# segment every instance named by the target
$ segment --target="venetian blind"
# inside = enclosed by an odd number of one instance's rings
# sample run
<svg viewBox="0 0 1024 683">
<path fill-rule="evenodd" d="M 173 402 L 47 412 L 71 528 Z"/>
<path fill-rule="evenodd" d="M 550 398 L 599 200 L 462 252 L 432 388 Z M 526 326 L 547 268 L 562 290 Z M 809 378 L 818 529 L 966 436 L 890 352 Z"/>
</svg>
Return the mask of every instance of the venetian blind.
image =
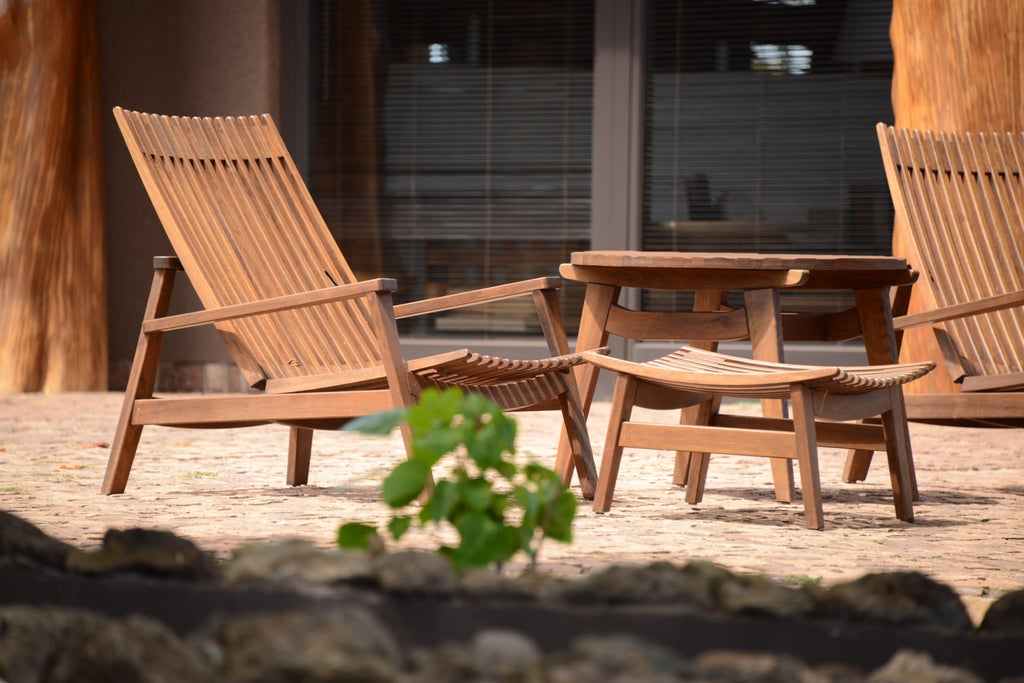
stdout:
<svg viewBox="0 0 1024 683">
<path fill-rule="evenodd" d="M 310 176 L 316 198 L 354 269 L 360 254 L 376 260 L 378 272 L 400 278 L 399 301 L 556 273 L 558 264 L 589 243 L 590 149 L 594 12 L 592 2 L 576 0 L 349 0 L 313 2 L 311 108 Z M 455 312 L 406 333 L 528 333 L 536 331 L 532 303 L 528 299 L 490 309 Z M 565 318 L 578 318 L 570 306 Z"/>
<path fill-rule="evenodd" d="M 652 0 L 648 36 L 643 248 L 649 250 L 734 251 L 871 254 L 891 254 L 892 210 L 874 131 L 875 122 L 892 120 L 890 96 L 892 61 L 888 32 L 891 3 L 887 0 Z"/>
</svg>

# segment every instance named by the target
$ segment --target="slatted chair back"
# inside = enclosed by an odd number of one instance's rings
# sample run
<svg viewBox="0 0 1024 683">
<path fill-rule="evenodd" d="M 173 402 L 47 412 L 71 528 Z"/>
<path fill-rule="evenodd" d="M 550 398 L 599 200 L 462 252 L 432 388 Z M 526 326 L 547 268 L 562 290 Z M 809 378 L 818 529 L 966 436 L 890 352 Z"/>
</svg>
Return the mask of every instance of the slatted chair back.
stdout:
<svg viewBox="0 0 1024 683">
<path fill-rule="evenodd" d="M 114 113 L 132 156 L 173 247 L 204 307 L 213 308 L 330 287 L 356 280 L 313 201 L 270 116 L 207 118 L 158 116 L 116 109 Z M 358 300 L 314 306 L 218 323 L 217 328 L 238 365 L 250 383 L 257 387 L 269 380 L 322 375 L 381 365 L 380 346 L 370 331 L 368 312 Z"/>
<path fill-rule="evenodd" d="M 883 160 L 898 220 L 908 229 L 921 262 L 913 264 L 920 270 L 937 308 L 961 304 L 1024 288 L 1024 133 L 982 134 L 902 130 L 880 123 L 877 128 Z M 948 361 L 959 362 L 966 378 L 962 390 L 1019 386 L 1024 368 L 1024 308 L 1017 307 L 988 313 L 966 316 L 946 322 L 936 331 Z"/>
</svg>

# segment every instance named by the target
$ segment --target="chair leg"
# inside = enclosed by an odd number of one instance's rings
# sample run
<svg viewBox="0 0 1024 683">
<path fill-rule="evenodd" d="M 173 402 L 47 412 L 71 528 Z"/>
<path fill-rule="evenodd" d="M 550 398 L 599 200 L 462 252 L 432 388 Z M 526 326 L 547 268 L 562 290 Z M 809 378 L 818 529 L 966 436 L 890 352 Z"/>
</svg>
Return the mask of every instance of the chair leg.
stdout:
<svg viewBox="0 0 1024 683">
<path fill-rule="evenodd" d="M 754 358 L 779 363 L 784 362 L 780 293 L 778 289 L 757 289 L 744 292 L 744 303 Z M 781 502 L 792 502 L 795 494 L 795 486 L 792 463 L 789 459 L 770 458 L 770 463 L 777 500 Z M 784 401 L 776 399 L 762 399 L 761 404 L 763 417 L 782 418 L 786 417 Z"/>
<path fill-rule="evenodd" d="M 565 390 L 559 396 L 559 401 L 567 434 L 569 438 L 572 456 L 571 462 L 563 463 L 559 472 L 563 482 L 567 487 L 571 484 L 573 464 L 578 475 L 582 497 L 589 500 L 594 498 L 598 477 L 584 414 L 580 405 L 574 379 L 565 377 Z"/>
<path fill-rule="evenodd" d="M 778 458 L 771 458 L 770 463 L 777 502 L 791 503 L 795 495 L 795 482 L 792 461 L 788 459 Z M 762 413 L 765 417 L 786 418 L 786 408 L 783 401 L 767 399 L 761 401 Z"/>
<path fill-rule="evenodd" d="M 804 502 L 806 528 L 822 530 L 824 527 L 817 445 L 815 417 L 812 390 L 803 385 L 794 385 L 791 391 L 795 448 L 795 453 L 800 472 L 801 492 Z"/>
<path fill-rule="evenodd" d="M 848 453 L 842 477 L 843 482 L 854 483 L 866 480 L 873 455 L 873 451 L 861 449 L 850 449 Z"/>
<path fill-rule="evenodd" d="M 393 408 L 409 408 L 415 404 L 420 391 L 414 376 L 410 374 L 403 359 L 392 300 L 390 293 L 379 293 L 370 299 L 369 311 L 378 331 L 383 364 Z M 413 436 L 411 427 L 404 422 L 399 428 L 406 451 L 406 457 L 411 459 L 413 455 Z M 420 497 L 420 502 L 426 502 L 433 491 L 434 480 L 431 474 L 428 478 L 428 485 Z"/>
<path fill-rule="evenodd" d="M 882 414 L 881 419 L 885 440 L 897 519 L 910 522 L 914 519 L 912 500 L 916 498 L 917 488 L 911 449 L 908 426 L 901 388 L 897 387 L 889 390 L 892 397 L 892 409 Z"/>
<path fill-rule="evenodd" d="M 710 453 L 705 452 L 701 453 L 693 452 L 690 458 L 688 477 L 686 487 L 685 499 L 687 503 L 695 505 L 701 502 L 703 498 L 710 461 Z"/>
<path fill-rule="evenodd" d="M 122 405 L 101 490 L 105 495 L 124 493 L 142 431 L 142 425 L 131 424 L 135 400 L 153 397 L 163 336 L 162 332 L 147 334 L 141 330 Z M 158 267 L 155 272 L 143 320 L 162 317 L 166 314 L 170 301 L 175 273 L 175 269 Z"/>
<path fill-rule="evenodd" d="M 680 424 L 689 425 L 709 425 L 713 417 L 718 411 L 721 400 L 719 396 L 709 402 L 685 408 L 680 411 Z M 687 451 L 676 451 L 672 481 L 674 485 L 686 486 L 690 476 L 690 470 L 693 459 L 703 454 Z M 725 299 L 726 292 L 719 290 L 700 290 L 694 294 L 693 311 L 716 311 L 720 309 Z M 719 342 L 715 341 L 695 341 L 690 343 L 691 347 L 714 352 L 718 350 Z"/>
<path fill-rule="evenodd" d="M 705 426 L 710 425 L 719 409 L 721 401 L 720 397 L 715 397 L 709 401 L 682 409 L 680 413 L 680 424 Z M 691 467 L 695 459 L 705 458 L 710 454 L 687 451 L 676 451 L 672 483 L 679 486 L 688 486 Z"/>
<path fill-rule="evenodd" d="M 127 482 L 141 436 L 143 426 L 131 424 L 131 418 L 136 398 L 147 398 L 152 395 L 152 387 L 155 383 L 156 370 L 146 379 L 135 378 L 134 387 L 139 387 L 143 383 L 150 385 L 148 390 L 134 391 L 131 378 L 124 398 L 109 457 L 101 490 L 104 495 L 119 494 L 125 491 Z"/>
<path fill-rule="evenodd" d="M 286 478 L 286 484 L 293 486 L 304 485 L 308 484 L 308 480 L 313 430 L 299 427 L 290 427 L 289 441 L 288 464 Z"/>
<path fill-rule="evenodd" d="M 620 443 L 622 425 L 630 418 L 637 391 L 637 380 L 626 375 L 619 375 L 616 380 L 601 464 L 593 506 L 594 511 L 600 513 L 606 512 L 610 509 L 622 455 L 623 447 Z"/>
</svg>

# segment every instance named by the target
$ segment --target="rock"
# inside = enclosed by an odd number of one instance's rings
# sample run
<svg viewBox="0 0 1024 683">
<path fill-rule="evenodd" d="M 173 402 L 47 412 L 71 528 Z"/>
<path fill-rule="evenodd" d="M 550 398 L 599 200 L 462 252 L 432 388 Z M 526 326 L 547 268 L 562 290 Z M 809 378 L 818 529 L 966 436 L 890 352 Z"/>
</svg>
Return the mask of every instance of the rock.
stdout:
<svg viewBox="0 0 1024 683">
<path fill-rule="evenodd" d="M 984 679 L 968 671 L 954 667 L 937 664 L 927 654 L 903 650 L 896 653 L 886 665 L 867 676 L 865 683 L 984 683 Z"/>
<path fill-rule="evenodd" d="M 818 605 L 824 616 L 846 620 L 872 621 L 896 624 L 929 624 L 961 631 L 973 630 L 973 622 L 957 593 L 951 588 L 917 572 L 872 573 L 849 582 L 836 585 L 822 592 Z"/>
<path fill-rule="evenodd" d="M 0 557 L 8 557 L 23 558 L 42 565 L 63 569 L 67 557 L 73 550 L 72 546 L 49 536 L 31 523 L 19 517 L 0 510 Z"/>
<path fill-rule="evenodd" d="M 472 680 L 475 664 L 470 648 L 463 643 L 454 643 L 448 642 L 432 648 L 413 648 L 410 654 L 411 673 L 402 679 L 402 683 L 464 683 Z"/>
<path fill-rule="evenodd" d="M 585 636 L 575 640 L 565 661 L 556 665 L 551 672 L 552 681 L 564 682 L 575 681 L 645 681 L 678 680 L 677 675 L 684 670 L 684 662 L 676 653 L 652 643 L 629 636 Z"/>
<path fill-rule="evenodd" d="M 105 533 L 102 546 L 99 550 L 91 552 L 75 549 L 67 557 L 66 566 L 69 570 L 84 574 L 101 574 L 122 571 L 129 571 L 181 578 L 208 578 L 213 576 L 212 565 L 208 556 L 193 543 L 168 531 L 134 528 L 125 530 L 110 529 Z"/>
<path fill-rule="evenodd" d="M 372 563 L 375 577 L 381 588 L 399 593 L 448 594 L 455 592 L 458 587 L 458 579 L 451 563 L 447 558 L 437 553 L 410 550 L 383 554 L 373 558 Z"/>
<path fill-rule="evenodd" d="M 480 677 L 491 680 L 523 680 L 530 670 L 538 666 L 542 659 L 541 650 L 532 640 L 520 633 L 513 631 L 494 629 L 479 631 L 474 635 L 471 646 L 472 656 L 475 670 Z"/>
<path fill-rule="evenodd" d="M 712 572 L 705 565 L 694 564 L 681 568 L 666 562 L 656 562 L 646 566 L 614 565 L 588 575 L 564 588 L 564 599 L 571 601 L 615 603 L 674 603 L 705 607 L 714 607 Z"/>
<path fill-rule="evenodd" d="M 212 683 L 217 680 L 210 669 L 198 655 L 165 626 L 150 619 L 133 615 L 123 620 L 106 620 L 97 627 L 90 630 L 64 650 L 46 679 L 46 683 L 81 683 L 87 681 L 115 681 L 121 683 Z"/>
<path fill-rule="evenodd" d="M 369 581 L 374 577 L 369 554 L 354 550 L 321 550 L 305 539 L 289 539 L 273 543 L 255 543 L 242 546 L 234 551 L 231 558 L 221 569 L 221 577 L 227 583 L 234 583 L 263 580 L 270 581 L 284 581 L 297 580 L 318 583 L 332 583 L 344 581 Z"/>
<path fill-rule="evenodd" d="M 113 619 L 82 611 L 58 608 L 12 607 L 0 609 L 0 679 L 18 683 L 78 683 L 92 681 L 117 681 L 123 683 L 213 683 L 212 673 L 189 647 L 162 624 L 144 617 L 132 616 L 125 619 Z"/>
<path fill-rule="evenodd" d="M 827 683 L 827 678 L 794 658 L 767 653 L 755 653 L 736 651 L 712 651 L 700 654 L 693 662 L 691 673 L 694 680 L 711 683 Z"/>
<path fill-rule="evenodd" d="M 98 626 L 100 617 L 92 613 L 80 610 L 17 606 L 0 608 L 0 680 L 16 683 L 34 683 L 42 680 L 52 663 L 59 658 L 69 640 Z"/>
<path fill-rule="evenodd" d="M 781 585 L 762 575 L 733 575 L 719 583 L 716 593 L 719 608 L 731 613 L 783 617 L 794 617 L 808 615 L 816 608 L 816 601 L 807 591 Z"/>
<path fill-rule="evenodd" d="M 213 621 L 192 637 L 191 642 L 205 654 L 210 663 L 222 676 L 234 681 L 258 681 L 262 683 L 356 681 L 367 683 L 391 683 L 398 680 L 402 664 L 399 646 L 391 633 L 366 608 L 315 609 L 251 615 Z"/>
<path fill-rule="evenodd" d="M 1017 590 L 1004 594 L 990 605 L 979 627 L 983 631 L 993 631 L 1024 632 L 1024 590 Z"/>
<path fill-rule="evenodd" d="M 475 598 L 493 598 L 530 599 L 540 601 L 556 601 L 562 598 L 566 583 L 565 579 L 553 575 L 532 571 L 526 571 L 519 575 L 509 576 L 497 571 L 486 569 L 473 569 L 465 572 L 459 577 L 459 586 L 462 593 Z"/>
</svg>

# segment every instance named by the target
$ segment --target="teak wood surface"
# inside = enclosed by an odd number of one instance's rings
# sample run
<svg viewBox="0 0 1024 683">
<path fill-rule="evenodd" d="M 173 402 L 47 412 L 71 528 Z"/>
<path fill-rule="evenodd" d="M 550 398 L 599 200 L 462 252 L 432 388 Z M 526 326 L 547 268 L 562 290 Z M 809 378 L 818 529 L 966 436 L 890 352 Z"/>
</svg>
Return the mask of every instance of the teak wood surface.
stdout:
<svg viewBox="0 0 1024 683">
<path fill-rule="evenodd" d="M 839 341 L 862 338 L 869 364 L 886 365 L 897 361 L 897 345 L 892 323 L 890 288 L 907 288 L 918 276 L 903 259 L 884 256 L 612 251 L 574 252 L 569 263 L 560 266 L 562 277 L 587 284 L 576 351 L 605 347 L 610 334 L 634 340 L 686 340 L 695 348 L 714 351 L 720 341 L 750 340 L 755 360 L 777 363 L 784 362 L 784 341 Z M 833 313 L 800 313 L 782 312 L 779 294 L 783 289 L 817 289 L 854 290 L 854 307 Z M 695 292 L 694 310 L 673 313 L 636 311 L 617 304 L 623 286 Z M 644 400 L 650 405 L 682 407 L 681 422 L 690 425 L 708 424 L 717 414 L 718 401 L 725 391 L 708 391 L 707 400 L 676 406 L 649 390 Z M 777 499 L 788 502 L 794 499 L 795 484 L 789 459 L 771 459 Z M 706 451 L 678 448 L 673 482 L 685 486 L 694 474 L 690 465 L 695 456 L 706 470 Z M 872 451 L 852 442 L 844 479 L 852 482 L 866 477 Z M 585 410 L 589 410 L 596 384 L 598 367 L 608 367 L 596 361 L 575 370 Z M 783 419 L 785 414 L 780 395 L 761 397 L 765 419 Z M 736 310 L 723 305 L 728 291 L 743 292 L 744 306 Z M 916 497 L 916 483 L 908 443 L 909 495 Z M 901 413 L 903 393 L 899 392 L 888 412 Z M 569 447 L 563 438 L 562 451 Z"/>
<path fill-rule="evenodd" d="M 910 419 L 947 422 L 1018 424 L 1024 421 L 1024 194 L 1024 133 L 975 133 L 898 129 L 881 123 L 877 127 L 881 153 L 899 225 L 903 226 L 912 242 L 926 286 L 920 293 L 924 309 L 894 320 L 897 329 L 924 329 L 930 342 L 904 346 L 903 359 L 914 360 L 926 349 L 940 361 L 940 370 L 907 391 L 907 408 Z"/>
<path fill-rule="evenodd" d="M 648 362 L 637 363 L 585 352 L 589 363 L 618 373 L 594 509 L 601 513 L 610 509 L 623 451 L 625 447 L 662 450 L 682 450 L 693 453 L 685 481 L 687 503 L 696 504 L 703 498 L 710 452 L 765 456 L 776 462 L 796 461 L 799 465 L 806 525 L 816 530 L 824 528 L 817 454 L 818 444 L 887 451 L 896 515 L 900 520 L 913 521 L 913 467 L 907 423 L 903 412 L 901 386 L 929 372 L 933 364 L 878 365 L 855 368 L 801 366 L 745 360 L 685 346 L 670 355 Z M 684 407 L 710 403 L 721 396 L 763 399 L 790 399 L 793 419 L 718 415 L 717 411 L 709 411 L 703 420 L 681 421 L 676 426 L 631 420 L 633 406 Z M 882 424 L 839 424 L 825 420 L 859 420 L 879 416 Z"/>
</svg>

